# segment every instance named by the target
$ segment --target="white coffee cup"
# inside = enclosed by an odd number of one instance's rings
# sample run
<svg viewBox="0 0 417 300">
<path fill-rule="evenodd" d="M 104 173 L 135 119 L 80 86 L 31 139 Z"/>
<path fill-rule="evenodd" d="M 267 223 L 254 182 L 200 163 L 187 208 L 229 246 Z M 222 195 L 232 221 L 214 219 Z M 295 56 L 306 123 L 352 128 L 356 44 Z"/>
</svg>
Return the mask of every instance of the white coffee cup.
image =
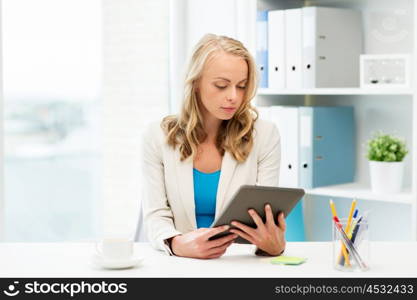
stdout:
<svg viewBox="0 0 417 300">
<path fill-rule="evenodd" d="M 105 238 L 96 244 L 96 250 L 99 255 L 104 258 L 107 259 L 119 260 L 132 258 L 133 252 L 133 241 L 129 239 L 123 238 Z"/>
</svg>

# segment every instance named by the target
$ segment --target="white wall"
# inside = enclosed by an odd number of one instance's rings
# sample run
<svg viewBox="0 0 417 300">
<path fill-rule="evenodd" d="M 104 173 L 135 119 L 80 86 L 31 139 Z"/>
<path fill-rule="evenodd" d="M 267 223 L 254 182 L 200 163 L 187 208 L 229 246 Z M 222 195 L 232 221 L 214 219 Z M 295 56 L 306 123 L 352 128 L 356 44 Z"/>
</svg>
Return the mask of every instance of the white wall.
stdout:
<svg viewBox="0 0 417 300">
<path fill-rule="evenodd" d="M 127 0 L 123 1 L 109 0 L 103 0 L 103 20 L 104 24 L 103 37 L 104 56 L 103 65 L 103 111 L 102 115 L 103 133 L 103 179 L 102 186 L 103 196 L 102 225 L 105 235 L 114 234 L 132 236 L 135 230 L 142 193 L 140 162 L 141 134 L 144 127 L 150 120 L 159 119 L 168 113 L 168 48 L 169 2 L 164 0 Z"/>
<path fill-rule="evenodd" d="M 170 91 L 171 111 L 174 113 L 178 112 L 182 101 L 183 84 L 186 66 L 190 55 L 195 45 L 204 34 L 209 33 L 228 36 L 240 40 L 255 56 L 254 47 L 255 26 L 251 26 L 256 18 L 256 0 L 214 0 L 210 1 L 202 0 L 171 0 L 170 5 L 170 17 L 171 21 L 170 26 L 171 41 L 170 46 L 170 83 L 171 87 Z"/>
</svg>

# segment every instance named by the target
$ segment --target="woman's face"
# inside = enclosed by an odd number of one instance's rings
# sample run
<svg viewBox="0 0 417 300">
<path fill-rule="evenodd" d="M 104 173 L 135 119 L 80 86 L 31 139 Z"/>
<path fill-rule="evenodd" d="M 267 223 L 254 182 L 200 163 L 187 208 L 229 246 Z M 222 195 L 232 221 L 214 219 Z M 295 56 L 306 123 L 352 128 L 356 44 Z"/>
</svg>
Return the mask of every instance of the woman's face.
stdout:
<svg viewBox="0 0 417 300">
<path fill-rule="evenodd" d="M 210 117 L 214 117 L 221 120 L 230 120 L 242 103 L 245 92 L 248 73 L 248 65 L 244 58 L 223 52 L 218 52 L 207 62 L 202 73 L 197 90 L 201 99 L 201 103 L 200 107 L 205 118 Z"/>
</svg>

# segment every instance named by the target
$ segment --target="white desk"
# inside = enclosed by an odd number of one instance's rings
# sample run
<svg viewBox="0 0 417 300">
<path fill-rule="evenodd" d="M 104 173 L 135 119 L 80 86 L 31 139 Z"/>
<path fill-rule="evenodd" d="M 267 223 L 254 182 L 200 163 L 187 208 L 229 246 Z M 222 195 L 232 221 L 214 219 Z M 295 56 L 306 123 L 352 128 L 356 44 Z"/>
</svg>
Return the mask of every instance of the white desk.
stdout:
<svg viewBox="0 0 417 300">
<path fill-rule="evenodd" d="M 95 247 L 92 243 L 0 243 L 0 277 L 11 277 L 15 278 L 30 277 L 172 277 L 417 277 L 417 242 L 377 242 L 371 243 L 371 269 L 366 272 L 342 272 L 332 269 L 332 244 L 327 242 L 303 242 L 301 243 L 288 243 L 285 255 L 308 257 L 308 261 L 302 265 L 296 266 L 283 266 L 270 264 L 268 257 L 258 257 L 253 255 L 253 245 L 232 245 L 223 257 L 218 259 L 204 260 L 167 256 L 161 252 L 154 250 L 147 244 L 139 243 L 135 245 L 135 252 L 146 258 L 142 265 L 131 269 L 119 270 L 105 270 L 94 267 L 90 261 Z"/>
</svg>

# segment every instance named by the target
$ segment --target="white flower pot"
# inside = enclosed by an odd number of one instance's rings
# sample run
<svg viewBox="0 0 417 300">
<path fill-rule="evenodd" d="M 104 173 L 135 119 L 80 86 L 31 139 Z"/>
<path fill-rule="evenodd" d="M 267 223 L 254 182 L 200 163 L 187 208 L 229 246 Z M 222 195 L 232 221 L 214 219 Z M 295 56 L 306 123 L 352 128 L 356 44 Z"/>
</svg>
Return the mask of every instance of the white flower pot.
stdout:
<svg viewBox="0 0 417 300">
<path fill-rule="evenodd" d="M 401 192 L 402 188 L 404 167 L 404 162 L 388 162 L 370 161 L 370 175 L 372 192 L 380 194 L 387 193 L 397 193 Z"/>
</svg>

